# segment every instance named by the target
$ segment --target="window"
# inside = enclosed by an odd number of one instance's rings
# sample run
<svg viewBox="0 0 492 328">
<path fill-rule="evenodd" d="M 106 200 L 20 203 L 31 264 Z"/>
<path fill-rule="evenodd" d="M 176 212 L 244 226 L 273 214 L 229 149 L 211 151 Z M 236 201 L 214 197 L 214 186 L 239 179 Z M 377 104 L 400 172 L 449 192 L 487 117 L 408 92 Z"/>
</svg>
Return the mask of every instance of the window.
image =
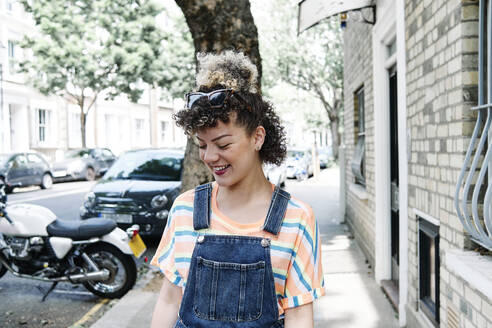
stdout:
<svg viewBox="0 0 492 328">
<path fill-rule="evenodd" d="M 439 310 L 440 306 L 439 297 L 439 268 L 440 264 L 439 253 L 439 227 L 422 218 L 419 218 L 419 296 L 420 308 L 437 328 L 439 325 Z"/>
<path fill-rule="evenodd" d="M 135 134 L 136 138 L 137 146 L 141 147 L 144 143 L 144 120 L 142 119 L 135 119 Z"/>
<path fill-rule="evenodd" d="M 69 138 L 71 147 L 79 147 L 82 145 L 81 128 L 81 114 L 79 113 L 71 113 L 70 116 L 70 123 Z"/>
<path fill-rule="evenodd" d="M 161 127 L 160 125 L 161 131 L 161 143 L 164 144 L 166 137 L 167 130 L 168 124 L 169 123 L 165 121 L 161 121 Z"/>
<path fill-rule="evenodd" d="M 364 89 L 362 86 L 359 90 L 354 93 L 354 128 L 355 134 L 354 139 L 356 144 L 355 149 L 354 155 L 351 162 L 352 171 L 355 177 L 355 183 L 364 186 L 366 185 L 365 168 L 365 116 L 364 109 L 365 111 L 364 100 Z"/>
<path fill-rule="evenodd" d="M 51 119 L 51 112 L 47 110 L 43 109 L 38 109 L 37 112 L 38 137 L 39 144 L 40 143 L 45 143 L 49 141 L 49 127 Z"/>
<path fill-rule="evenodd" d="M 112 152 L 108 149 L 104 149 L 106 148 L 100 150 L 102 151 L 102 156 L 106 158 L 113 158 L 114 156 Z"/>
<path fill-rule="evenodd" d="M 6 1 L 6 6 L 7 12 L 11 13 L 13 10 L 13 1 L 11 0 L 6 0 L 5 3 Z"/>
<path fill-rule="evenodd" d="M 32 163 L 42 163 L 43 161 L 38 155 L 34 154 L 28 154 L 27 157 L 28 161 Z"/>
<path fill-rule="evenodd" d="M 9 68 L 9 72 L 10 74 L 14 74 L 15 72 L 15 45 L 13 41 L 9 40 L 8 41 L 8 54 Z"/>
</svg>

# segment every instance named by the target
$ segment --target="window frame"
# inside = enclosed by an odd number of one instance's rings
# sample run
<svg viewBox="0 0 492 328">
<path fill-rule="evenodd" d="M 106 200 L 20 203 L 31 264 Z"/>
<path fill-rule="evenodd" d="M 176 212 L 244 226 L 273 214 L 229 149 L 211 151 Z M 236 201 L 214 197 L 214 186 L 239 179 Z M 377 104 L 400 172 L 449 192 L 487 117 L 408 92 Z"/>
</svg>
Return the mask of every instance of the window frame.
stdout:
<svg viewBox="0 0 492 328">
<path fill-rule="evenodd" d="M 354 142 L 355 146 L 354 153 L 351 163 L 352 172 L 354 175 L 355 183 L 364 187 L 366 187 L 366 173 L 365 166 L 366 162 L 365 153 L 365 134 L 366 136 L 365 127 L 365 91 L 364 84 L 354 92 Z"/>
<path fill-rule="evenodd" d="M 37 129 L 37 138 L 38 144 L 42 145 L 47 144 L 50 142 L 50 133 L 49 129 L 51 124 L 51 110 L 46 109 L 42 108 L 37 108 L 36 111 L 37 116 L 36 114 L 37 121 L 36 119 Z M 41 113 L 44 113 L 43 118 L 44 118 L 42 123 L 41 121 Z"/>
<path fill-rule="evenodd" d="M 419 294 L 418 298 L 419 304 L 419 308 L 431 322 L 435 327 L 439 327 L 440 319 L 440 285 L 440 276 L 439 231 L 439 226 L 434 224 L 419 216 L 417 216 L 418 226 L 418 259 L 419 267 L 418 271 L 419 275 Z M 432 277 L 431 266 L 430 262 L 432 258 L 428 252 L 431 252 L 431 243 L 434 243 L 434 295 L 432 295 L 431 281 Z M 423 248 L 427 246 L 430 248 L 424 250 Z M 435 302 L 432 300 L 432 296 L 434 296 Z"/>
</svg>

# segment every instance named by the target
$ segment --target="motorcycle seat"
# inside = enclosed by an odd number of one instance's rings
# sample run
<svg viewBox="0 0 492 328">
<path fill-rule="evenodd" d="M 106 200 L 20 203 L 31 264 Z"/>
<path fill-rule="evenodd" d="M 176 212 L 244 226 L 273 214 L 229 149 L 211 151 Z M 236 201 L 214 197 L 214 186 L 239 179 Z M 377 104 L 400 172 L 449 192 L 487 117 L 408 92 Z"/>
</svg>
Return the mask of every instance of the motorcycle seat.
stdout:
<svg viewBox="0 0 492 328">
<path fill-rule="evenodd" d="M 110 219 L 96 218 L 91 218 L 91 219 L 76 221 L 60 220 L 58 219 L 54 221 L 47 226 L 47 231 L 50 236 L 63 237 L 70 238 L 74 240 L 86 240 L 95 237 L 100 237 L 110 232 L 115 229 L 117 225 L 115 221 Z"/>
</svg>

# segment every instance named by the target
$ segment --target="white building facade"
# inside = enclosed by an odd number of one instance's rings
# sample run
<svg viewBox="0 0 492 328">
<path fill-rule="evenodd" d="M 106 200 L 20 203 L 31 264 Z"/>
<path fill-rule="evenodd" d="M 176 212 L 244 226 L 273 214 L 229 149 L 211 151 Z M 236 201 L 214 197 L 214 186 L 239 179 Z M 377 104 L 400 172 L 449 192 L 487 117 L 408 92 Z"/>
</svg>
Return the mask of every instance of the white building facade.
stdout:
<svg viewBox="0 0 492 328">
<path fill-rule="evenodd" d="M 0 153 L 34 150 L 42 153 L 52 160 L 60 158 L 65 150 L 81 147 L 80 108 L 57 96 L 44 96 L 25 83 L 24 75 L 15 73 L 16 63 L 23 60 L 28 53 L 16 44 L 24 35 L 35 32 L 35 24 L 19 3 L 13 0 L 0 1 L 0 66 L 2 70 L 0 92 Z M 107 147 L 117 154 L 131 149 L 153 147 L 185 147 L 186 138 L 182 130 L 176 127 L 171 118 L 173 111 L 171 107 L 159 101 L 159 90 L 146 91 L 138 103 L 132 103 L 122 96 L 112 101 L 98 100 L 88 114 L 86 126 L 86 147 Z"/>
</svg>

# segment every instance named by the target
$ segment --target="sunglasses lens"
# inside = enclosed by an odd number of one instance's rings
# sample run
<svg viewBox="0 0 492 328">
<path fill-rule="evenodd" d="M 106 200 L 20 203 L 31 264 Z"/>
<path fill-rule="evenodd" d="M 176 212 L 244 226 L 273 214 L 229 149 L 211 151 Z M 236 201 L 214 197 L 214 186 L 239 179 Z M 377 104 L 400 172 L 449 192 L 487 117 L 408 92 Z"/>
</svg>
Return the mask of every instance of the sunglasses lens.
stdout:
<svg viewBox="0 0 492 328">
<path fill-rule="evenodd" d="M 186 108 L 191 108 L 194 103 L 195 102 L 202 97 L 204 97 L 204 95 L 202 94 L 189 94 L 187 97 L 187 101 Z"/>
<path fill-rule="evenodd" d="M 224 91 L 219 91 L 221 92 L 216 92 L 210 95 L 209 98 L 209 99 L 211 106 L 222 106 L 227 96 L 226 92 Z"/>
</svg>

